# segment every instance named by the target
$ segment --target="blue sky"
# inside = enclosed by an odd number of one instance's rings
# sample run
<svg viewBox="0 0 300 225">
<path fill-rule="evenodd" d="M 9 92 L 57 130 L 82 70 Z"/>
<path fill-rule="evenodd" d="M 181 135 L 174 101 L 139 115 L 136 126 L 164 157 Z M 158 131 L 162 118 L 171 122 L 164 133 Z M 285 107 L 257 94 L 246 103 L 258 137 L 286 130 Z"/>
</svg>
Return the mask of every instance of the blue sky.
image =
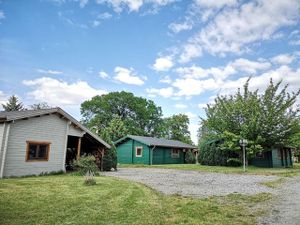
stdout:
<svg viewBox="0 0 300 225">
<path fill-rule="evenodd" d="M 116 0 L 39 0 L 33 1 L 1 0 L 0 5 L 0 103 L 5 103 L 9 95 L 16 94 L 25 105 L 46 101 L 50 106 L 59 106 L 80 120 L 80 103 L 98 94 L 124 90 L 132 92 L 136 95 L 151 99 L 163 109 L 164 116 L 181 113 L 187 114 L 191 120 L 190 129 L 194 142 L 199 121 L 199 116 L 203 117 L 205 104 L 210 103 L 219 94 L 230 94 L 243 85 L 248 77 L 252 75 L 251 88 L 263 90 L 271 78 L 290 84 L 289 89 L 295 92 L 300 86 L 300 0 L 258 0 L 252 1 L 230 0 Z"/>
</svg>

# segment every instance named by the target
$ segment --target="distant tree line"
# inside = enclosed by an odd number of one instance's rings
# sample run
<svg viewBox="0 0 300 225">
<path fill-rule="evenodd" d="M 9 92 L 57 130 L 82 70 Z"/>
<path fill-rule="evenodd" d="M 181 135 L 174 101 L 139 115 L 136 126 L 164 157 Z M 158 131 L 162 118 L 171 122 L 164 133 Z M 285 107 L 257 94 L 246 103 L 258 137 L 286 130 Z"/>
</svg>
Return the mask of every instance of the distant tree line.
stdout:
<svg viewBox="0 0 300 225">
<path fill-rule="evenodd" d="M 30 110 L 46 109 L 51 107 L 45 102 L 36 103 L 28 106 L 28 108 L 24 107 L 23 103 L 20 101 L 16 95 L 11 95 L 13 96 L 10 96 L 7 102 L 8 103 L 2 104 L 4 111 L 15 111 Z"/>
</svg>

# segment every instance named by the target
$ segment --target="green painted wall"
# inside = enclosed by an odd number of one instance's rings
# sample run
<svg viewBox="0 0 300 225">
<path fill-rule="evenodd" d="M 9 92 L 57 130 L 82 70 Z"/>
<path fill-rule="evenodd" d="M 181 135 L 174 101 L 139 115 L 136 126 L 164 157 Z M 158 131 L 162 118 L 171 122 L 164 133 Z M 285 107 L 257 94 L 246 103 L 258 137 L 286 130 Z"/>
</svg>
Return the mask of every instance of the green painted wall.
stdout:
<svg viewBox="0 0 300 225">
<path fill-rule="evenodd" d="M 179 151 L 179 158 L 172 158 L 171 152 L 172 154 L 172 149 L 168 148 L 156 147 L 153 152 L 153 164 L 183 164 L 184 162 L 184 154 L 182 150 Z"/>
<path fill-rule="evenodd" d="M 133 150 L 134 148 L 133 155 L 133 164 L 148 164 L 149 166 L 150 162 L 149 147 L 146 145 L 137 141 L 133 140 Z M 142 147 L 143 149 L 142 153 L 142 157 L 136 157 L 136 147 Z"/>
<path fill-rule="evenodd" d="M 122 143 L 117 146 L 117 151 L 118 163 L 125 164 L 146 164 L 150 165 L 151 163 L 151 157 L 153 157 L 153 159 L 152 163 L 155 164 L 183 164 L 184 162 L 184 154 L 182 150 L 179 150 L 179 158 L 172 158 L 172 149 L 168 148 L 156 147 L 153 152 L 153 156 L 151 153 L 151 149 L 153 149 L 144 144 L 134 140 L 130 139 L 128 139 Z M 142 147 L 143 149 L 142 153 L 142 157 L 136 157 L 136 147 Z"/>
<path fill-rule="evenodd" d="M 266 152 L 264 152 L 264 154 L 262 158 L 257 158 L 257 157 L 252 159 L 250 163 L 255 166 L 260 167 L 272 167 L 272 152 L 270 151 Z"/>
<path fill-rule="evenodd" d="M 272 157 L 273 167 L 277 168 L 279 167 L 283 167 L 282 164 L 282 160 L 280 155 L 278 151 L 281 151 L 278 149 L 272 149 Z"/>
<path fill-rule="evenodd" d="M 127 140 L 127 141 L 117 146 L 117 155 L 118 163 L 125 164 L 133 163 L 132 162 L 132 148 L 133 140 Z"/>
<path fill-rule="evenodd" d="M 122 143 L 117 146 L 117 151 L 118 163 L 125 164 L 150 164 L 149 155 L 149 148 L 148 146 L 134 140 L 128 139 L 128 140 Z M 142 153 L 142 157 L 136 157 L 136 147 L 141 147 L 143 148 Z"/>
</svg>

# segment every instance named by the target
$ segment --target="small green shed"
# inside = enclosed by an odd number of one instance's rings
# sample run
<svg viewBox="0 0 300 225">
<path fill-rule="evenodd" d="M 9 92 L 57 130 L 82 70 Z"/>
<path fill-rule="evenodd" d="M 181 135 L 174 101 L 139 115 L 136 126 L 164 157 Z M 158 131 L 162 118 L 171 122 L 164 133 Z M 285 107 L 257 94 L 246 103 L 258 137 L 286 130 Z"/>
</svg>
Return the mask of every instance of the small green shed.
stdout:
<svg viewBox="0 0 300 225">
<path fill-rule="evenodd" d="M 255 166 L 262 167 L 278 168 L 279 167 L 291 167 L 293 166 L 292 157 L 292 149 L 287 147 L 284 148 L 272 148 L 268 151 L 261 152 L 257 153 L 255 157 L 253 159 L 252 158 L 250 163 Z"/>
<path fill-rule="evenodd" d="M 197 151 L 197 147 L 184 143 L 180 141 L 173 140 L 169 140 L 161 138 L 150 137 L 129 135 L 113 143 L 116 147 L 117 151 L 118 163 L 125 164 L 146 164 L 150 165 L 155 164 L 183 164 L 184 162 L 185 154 L 187 150 L 192 150 L 196 155 Z"/>
</svg>

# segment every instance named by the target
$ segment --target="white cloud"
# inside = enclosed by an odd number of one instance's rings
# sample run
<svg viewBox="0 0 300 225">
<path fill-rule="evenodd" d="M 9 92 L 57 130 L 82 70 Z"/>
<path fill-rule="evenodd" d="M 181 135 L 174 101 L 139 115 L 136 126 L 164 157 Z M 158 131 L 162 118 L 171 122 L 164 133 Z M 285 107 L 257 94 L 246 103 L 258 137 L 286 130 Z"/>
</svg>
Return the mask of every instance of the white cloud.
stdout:
<svg viewBox="0 0 300 225">
<path fill-rule="evenodd" d="M 2 109 L 2 104 L 5 104 L 7 101 L 8 97 L 5 93 L 4 95 L 4 92 L 0 90 L 0 109 Z"/>
<path fill-rule="evenodd" d="M 215 1 L 207 0 L 196 0 L 195 3 L 200 6 L 206 8 L 210 8 L 217 9 L 221 8 L 225 6 L 232 6 L 237 4 L 237 0 L 219 0 Z"/>
<path fill-rule="evenodd" d="M 294 57 L 294 56 L 287 54 L 282 54 L 278 55 L 272 58 L 271 61 L 276 64 L 280 64 L 285 65 L 283 64 L 288 64 L 292 63 L 295 58 Z"/>
<path fill-rule="evenodd" d="M 216 1 L 208 0 L 195 0 L 189 5 L 188 5 L 187 9 L 186 14 L 183 21 L 179 23 L 178 22 L 174 22 L 169 25 L 169 29 L 176 33 L 187 30 L 191 30 L 197 23 L 205 22 L 219 11 L 221 8 L 226 7 L 231 7 L 235 5 L 237 5 L 238 1 L 236 0 L 220 0 Z"/>
<path fill-rule="evenodd" d="M 197 115 L 191 112 L 185 112 L 184 114 L 188 116 L 190 120 L 197 118 Z"/>
<path fill-rule="evenodd" d="M 296 69 L 294 69 L 286 65 L 283 65 L 278 68 L 269 70 L 259 75 L 252 77 L 249 86 L 250 89 L 253 90 L 260 89 L 258 90 L 263 91 L 269 84 L 270 79 L 272 78 L 273 82 L 277 82 L 281 80 L 283 80 L 283 84 L 289 84 L 289 91 L 296 91 L 299 89 L 300 85 L 300 68 Z M 243 77 L 236 80 L 232 80 L 226 81 L 218 88 L 219 90 L 219 94 L 227 94 L 232 93 L 232 92 L 237 90 L 237 88 L 242 88 L 248 78 L 249 77 Z"/>
<path fill-rule="evenodd" d="M 161 79 L 158 81 L 161 83 L 171 84 L 172 82 L 171 78 L 169 77 L 171 76 L 166 75 L 168 76 L 165 76 Z"/>
<path fill-rule="evenodd" d="M 106 4 L 112 7 L 115 12 L 120 13 L 124 10 L 127 9 L 128 9 L 129 12 L 138 12 L 141 7 L 145 4 L 150 4 L 156 7 L 164 6 L 173 2 L 175 1 L 173 0 L 97 0 L 95 1 L 99 4 Z"/>
<path fill-rule="evenodd" d="M 97 20 L 93 20 L 95 21 L 92 21 L 92 26 L 94 27 L 98 27 L 101 23 L 101 22 Z"/>
<path fill-rule="evenodd" d="M 50 70 L 39 69 L 35 70 L 39 73 L 44 74 L 52 75 L 56 75 L 63 74 L 63 72 L 62 71 L 54 70 L 48 69 Z"/>
<path fill-rule="evenodd" d="M 288 43 L 291 45 L 300 45 L 300 39 L 298 40 L 293 40 Z"/>
<path fill-rule="evenodd" d="M 114 77 L 114 79 L 123 83 L 137 85 L 142 85 L 144 84 L 144 80 L 137 76 L 132 68 L 128 69 L 123 67 L 119 67 L 119 66 L 115 68 L 114 71 L 117 74 Z"/>
<path fill-rule="evenodd" d="M 154 64 L 153 64 L 152 68 L 157 71 L 168 71 L 171 67 L 172 69 L 173 65 L 172 58 L 169 56 L 165 56 L 167 57 L 161 57 L 156 59 Z"/>
<path fill-rule="evenodd" d="M 190 67 L 180 67 L 175 70 L 180 76 L 184 78 L 188 78 L 199 79 L 207 77 L 211 75 L 212 76 L 216 79 L 224 79 L 228 77 L 228 76 L 236 73 L 236 69 L 229 64 L 225 67 L 212 67 L 207 69 L 197 66 L 194 65 Z"/>
<path fill-rule="evenodd" d="M 260 41 L 272 39 L 282 27 L 294 25 L 299 21 L 299 14 L 300 0 L 294 0 L 287 1 L 277 0 L 273 0 L 271 5 L 268 0 L 257 0 L 248 2 L 247 2 L 236 7 L 230 7 L 223 10 L 218 14 L 202 29 L 188 40 L 180 56 L 180 62 L 187 62 L 196 57 L 201 56 L 201 50 L 204 50 L 214 55 L 219 55 L 223 56 L 227 53 L 233 53 L 240 54 L 243 52 L 248 51 L 249 45 Z M 218 4 L 219 1 L 202 1 L 211 4 Z M 191 50 L 187 52 L 186 45 L 188 45 Z"/>
<path fill-rule="evenodd" d="M 73 83 L 69 83 L 65 81 L 55 79 L 48 77 L 42 77 L 37 79 L 31 80 L 24 80 L 23 84 L 33 89 L 33 91 L 28 92 L 28 96 L 39 102 L 46 102 L 50 105 L 57 106 L 80 105 L 84 101 L 93 97 L 93 96 L 100 95 L 107 93 L 105 90 L 96 89 L 90 86 L 87 82 L 83 81 L 78 81 Z"/>
<path fill-rule="evenodd" d="M 109 76 L 106 72 L 102 71 L 101 70 L 98 74 L 100 77 L 104 79 L 109 77 Z"/>
<path fill-rule="evenodd" d="M 203 108 L 207 108 L 207 104 L 209 103 L 199 103 L 198 106 L 198 108 L 203 109 Z"/>
<path fill-rule="evenodd" d="M 180 56 L 179 58 L 179 62 L 181 63 L 185 63 L 190 61 L 192 59 L 198 57 L 202 55 L 202 49 L 200 45 L 196 45 L 190 43 L 183 46 L 183 51 Z"/>
<path fill-rule="evenodd" d="M 0 21 L 4 19 L 5 19 L 5 15 L 3 11 L 1 9 L 0 12 Z M 1 21 L 0 23 L 1 25 Z"/>
<path fill-rule="evenodd" d="M 167 27 L 170 29 L 175 33 L 178 33 L 185 30 L 190 30 L 194 27 L 193 26 L 192 24 L 187 22 L 182 22 L 184 23 L 172 23 Z"/>
<path fill-rule="evenodd" d="M 198 141 L 197 132 L 198 134 L 199 125 L 195 122 L 190 122 L 189 127 L 190 135 L 191 133 L 191 138 L 195 145 L 196 144 L 197 146 Z"/>
<path fill-rule="evenodd" d="M 215 90 L 219 85 L 216 80 L 215 80 L 211 78 L 205 80 L 201 80 L 188 78 L 186 79 L 176 79 L 172 86 L 176 87 L 179 91 L 175 94 L 178 96 L 192 96 L 199 95 L 205 91 L 208 90 Z"/>
<path fill-rule="evenodd" d="M 174 105 L 176 109 L 177 108 L 180 109 L 184 109 L 188 107 L 186 104 L 181 104 L 179 103 Z"/>
<path fill-rule="evenodd" d="M 85 6 L 88 2 L 88 0 L 79 0 L 79 2 L 80 8 L 84 8 Z"/>
<path fill-rule="evenodd" d="M 272 65 L 268 62 L 265 62 L 251 61 L 247 59 L 241 58 L 237 59 L 230 65 L 232 66 L 236 69 L 241 71 L 246 72 L 250 74 L 256 74 L 257 70 L 265 70 L 270 68 L 271 66 Z"/>
<path fill-rule="evenodd" d="M 174 92 L 172 87 L 167 87 L 169 88 L 164 88 L 158 89 L 154 88 L 146 89 L 146 91 L 150 96 L 154 97 L 158 95 L 163 97 L 166 98 L 172 97 L 174 95 L 173 91 Z"/>
<path fill-rule="evenodd" d="M 103 12 L 105 13 L 100 13 L 97 17 L 98 19 L 107 20 L 105 19 L 110 19 L 112 16 L 113 15 L 107 12 Z"/>
<path fill-rule="evenodd" d="M 208 76 L 208 74 L 207 70 L 201 67 L 193 65 L 194 66 L 188 67 L 180 67 L 175 70 L 180 76 L 187 78 L 204 78 Z"/>
</svg>

